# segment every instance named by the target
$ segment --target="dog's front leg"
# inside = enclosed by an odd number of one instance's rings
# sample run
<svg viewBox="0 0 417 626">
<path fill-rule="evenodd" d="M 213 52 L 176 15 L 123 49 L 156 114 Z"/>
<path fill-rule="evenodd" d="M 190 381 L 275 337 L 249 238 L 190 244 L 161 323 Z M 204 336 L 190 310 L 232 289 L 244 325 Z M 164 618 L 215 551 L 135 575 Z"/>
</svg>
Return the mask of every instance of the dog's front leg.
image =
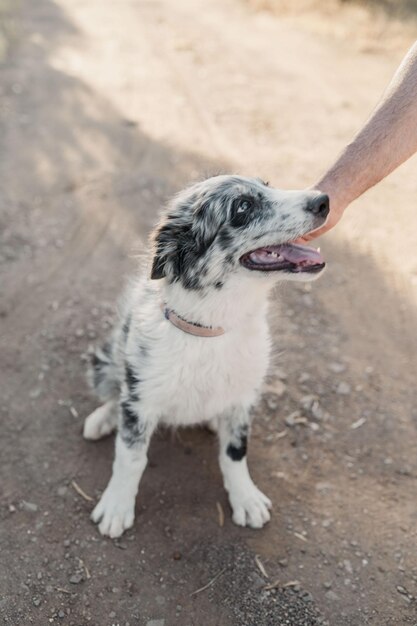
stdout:
<svg viewBox="0 0 417 626">
<path fill-rule="evenodd" d="M 118 537 L 127 529 L 133 525 L 134 517 L 135 502 L 140 480 L 147 464 L 147 452 L 151 436 L 155 426 L 155 420 L 145 415 L 141 411 L 139 402 L 131 398 L 120 402 L 119 431 L 116 440 L 112 477 L 99 502 L 92 513 L 92 520 L 99 524 L 100 533 L 114 538 Z"/>
<path fill-rule="evenodd" d="M 229 500 L 233 513 L 233 520 L 237 525 L 255 528 L 261 528 L 270 518 L 271 501 L 259 490 L 251 479 L 247 465 L 247 443 L 250 427 L 250 419 L 248 410 L 243 407 L 237 407 L 228 414 L 220 417 L 218 421 L 218 429 L 220 444 L 219 459 L 225 487 L 229 496 Z"/>
</svg>

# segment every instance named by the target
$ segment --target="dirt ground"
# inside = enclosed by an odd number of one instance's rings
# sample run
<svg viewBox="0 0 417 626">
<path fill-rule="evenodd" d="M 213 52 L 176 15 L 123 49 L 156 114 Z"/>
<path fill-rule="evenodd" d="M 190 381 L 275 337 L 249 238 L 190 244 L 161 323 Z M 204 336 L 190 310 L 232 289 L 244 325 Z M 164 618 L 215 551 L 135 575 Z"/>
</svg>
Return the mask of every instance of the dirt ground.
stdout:
<svg viewBox="0 0 417 626">
<path fill-rule="evenodd" d="M 274 502 L 273 521 L 260 532 L 232 525 L 217 465 L 216 439 L 203 429 L 160 433 L 153 442 L 140 494 L 135 527 L 117 542 L 102 538 L 88 517 L 94 503 L 76 491 L 74 484 L 95 500 L 105 486 L 111 470 L 113 439 L 87 444 L 81 436 L 83 418 L 97 405 L 85 382 L 87 349 L 105 336 L 113 318 L 115 301 L 165 200 L 188 181 L 209 173 L 230 171 L 262 176 L 278 187 L 310 186 L 369 113 L 409 44 L 364 43 L 356 36 L 336 38 L 279 15 L 254 10 L 240 0 L 118 0 L 38 0 L 13 6 L 14 18 L 4 31 L 9 46 L 0 71 L 0 184 L 1 358 L 0 615 L 6 625 L 141 626 L 348 626 L 417 624 L 417 436 L 416 370 L 417 366 L 417 183 L 415 158 L 355 204 L 338 228 L 320 242 L 329 265 L 325 277 L 311 287 L 288 285 L 275 294 L 270 312 L 276 343 L 275 365 L 259 406 L 249 457 L 255 479 Z M 224 527 L 219 524 L 219 505 L 225 513 Z"/>
</svg>

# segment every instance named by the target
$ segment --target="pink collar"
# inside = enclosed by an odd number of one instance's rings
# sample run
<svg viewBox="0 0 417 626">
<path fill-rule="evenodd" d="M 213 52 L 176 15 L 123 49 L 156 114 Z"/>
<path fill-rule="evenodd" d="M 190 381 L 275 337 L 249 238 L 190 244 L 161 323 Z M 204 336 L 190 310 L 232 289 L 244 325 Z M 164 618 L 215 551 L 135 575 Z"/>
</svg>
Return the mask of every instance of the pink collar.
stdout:
<svg viewBox="0 0 417 626">
<path fill-rule="evenodd" d="M 166 306 L 165 304 L 161 303 L 161 308 L 165 318 L 178 328 L 184 332 L 195 336 L 204 337 L 216 337 L 224 334 L 225 332 L 222 327 L 209 327 L 186 321 L 177 314 L 171 309 Z"/>
</svg>

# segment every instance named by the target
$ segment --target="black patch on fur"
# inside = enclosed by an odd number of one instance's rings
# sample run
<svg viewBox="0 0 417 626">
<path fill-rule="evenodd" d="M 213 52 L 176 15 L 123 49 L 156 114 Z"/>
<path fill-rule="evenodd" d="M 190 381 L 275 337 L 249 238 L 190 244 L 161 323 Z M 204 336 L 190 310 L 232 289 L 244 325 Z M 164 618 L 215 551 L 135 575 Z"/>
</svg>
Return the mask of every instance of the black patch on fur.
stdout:
<svg viewBox="0 0 417 626">
<path fill-rule="evenodd" d="M 186 274 L 182 277 L 182 285 L 187 289 L 194 290 L 198 290 L 202 288 L 198 275 L 194 275 L 194 276 Z"/>
<path fill-rule="evenodd" d="M 224 250 L 225 250 L 229 249 L 232 244 L 234 240 L 233 233 L 229 230 L 227 228 L 223 228 L 219 233 L 217 239 L 220 247 Z"/>
<path fill-rule="evenodd" d="M 122 439 L 128 447 L 132 447 L 144 439 L 145 427 L 144 423 L 141 420 L 139 414 L 132 409 L 128 401 L 125 401 L 120 404 L 121 410 L 121 423 L 120 434 Z"/>
<path fill-rule="evenodd" d="M 229 444 L 226 451 L 227 455 L 234 461 L 240 461 L 246 456 L 247 452 L 247 434 L 241 432 L 240 439 L 238 445 Z"/>
<path fill-rule="evenodd" d="M 215 288 L 219 290 L 224 286 L 224 283 L 221 281 L 219 281 L 215 283 Z"/>
<path fill-rule="evenodd" d="M 93 383 L 95 388 L 98 388 L 105 379 L 106 377 L 106 370 L 109 365 L 109 362 L 100 357 L 96 352 L 91 355 L 91 362 L 93 373 Z M 111 356 L 111 345 L 109 349 L 109 344 L 105 344 L 102 349 L 102 352 L 107 356 Z"/>
<path fill-rule="evenodd" d="M 125 364 L 125 378 L 129 393 L 129 398 L 133 401 L 139 401 L 138 385 L 140 382 L 140 378 L 136 374 L 130 364 L 127 361 Z"/>
</svg>

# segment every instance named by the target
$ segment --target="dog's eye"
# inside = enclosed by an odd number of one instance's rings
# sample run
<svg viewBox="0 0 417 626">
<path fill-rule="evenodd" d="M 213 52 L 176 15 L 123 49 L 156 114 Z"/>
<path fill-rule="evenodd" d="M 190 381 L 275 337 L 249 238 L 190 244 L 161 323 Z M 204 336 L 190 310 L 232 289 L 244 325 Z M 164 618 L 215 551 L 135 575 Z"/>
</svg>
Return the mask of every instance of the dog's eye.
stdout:
<svg viewBox="0 0 417 626">
<path fill-rule="evenodd" d="M 250 200 L 244 199 L 246 200 L 242 200 L 239 204 L 236 211 L 237 214 L 242 214 L 247 212 L 252 208 L 252 204 Z"/>
</svg>

